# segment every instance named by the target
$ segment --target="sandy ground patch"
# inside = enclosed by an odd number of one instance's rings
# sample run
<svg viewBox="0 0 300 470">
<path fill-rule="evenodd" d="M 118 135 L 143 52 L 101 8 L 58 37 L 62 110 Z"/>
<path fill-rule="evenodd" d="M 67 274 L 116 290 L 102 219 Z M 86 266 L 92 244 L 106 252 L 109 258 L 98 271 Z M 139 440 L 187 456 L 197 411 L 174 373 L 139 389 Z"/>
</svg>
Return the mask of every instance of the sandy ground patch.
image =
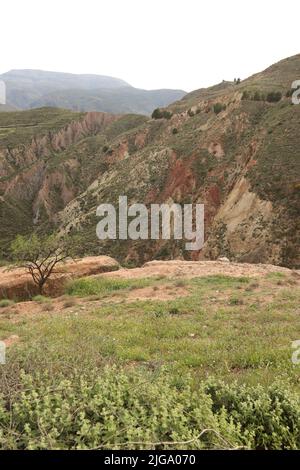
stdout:
<svg viewBox="0 0 300 470">
<path fill-rule="evenodd" d="M 144 287 L 146 288 L 135 289 L 129 292 L 126 296 L 126 301 L 141 300 L 172 300 L 172 298 L 181 297 L 185 296 L 189 294 L 189 290 L 183 287 L 177 287 L 169 285 L 161 285 L 163 286 Z"/>
<path fill-rule="evenodd" d="M 122 268 L 118 271 L 101 274 L 101 276 L 120 278 L 132 279 L 162 276 L 170 278 L 187 278 L 200 277 L 214 275 L 224 275 L 236 277 L 259 277 L 264 276 L 269 273 L 276 273 L 291 274 L 291 270 L 287 268 L 272 265 L 256 264 L 240 263 L 216 261 L 189 261 L 174 260 L 170 261 L 153 261 L 146 263 L 142 268 L 126 269 Z M 296 273 L 300 273 L 299 269 Z"/>
</svg>

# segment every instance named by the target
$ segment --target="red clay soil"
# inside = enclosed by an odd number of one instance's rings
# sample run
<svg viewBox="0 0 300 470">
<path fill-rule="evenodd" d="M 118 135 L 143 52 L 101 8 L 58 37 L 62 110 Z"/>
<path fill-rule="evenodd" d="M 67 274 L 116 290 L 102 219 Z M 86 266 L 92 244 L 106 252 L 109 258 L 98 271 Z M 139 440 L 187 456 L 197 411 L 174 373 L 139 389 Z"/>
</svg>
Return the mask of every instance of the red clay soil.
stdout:
<svg viewBox="0 0 300 470">
<path fill-rule="evenodd" d="M 117 261 L 110 257 L 106 256 L 95 256 L 77 260 L 71 260 L 59 266 L 60 273 L 49 279 L 44 290 L 45 295 L 52 296 L 58 296 L 62 294 L 64 286 L 68 280 L 75 278 L 97 274 L 115 270 L 119 268 Z M 26 273 L 23 268 L 2 268 L 0 270 L 0 299 L 4 298 L 22 300 L 26 300 L 39 293 L 37 287 L 34 283 L 30 275 Z"/>
</svg>

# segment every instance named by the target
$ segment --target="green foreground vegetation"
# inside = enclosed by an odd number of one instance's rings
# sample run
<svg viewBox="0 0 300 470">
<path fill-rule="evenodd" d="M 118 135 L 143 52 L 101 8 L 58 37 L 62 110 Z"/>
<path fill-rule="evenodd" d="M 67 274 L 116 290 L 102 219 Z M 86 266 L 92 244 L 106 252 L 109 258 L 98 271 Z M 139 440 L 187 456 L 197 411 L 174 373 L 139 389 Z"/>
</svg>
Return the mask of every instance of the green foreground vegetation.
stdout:
<svg viewBox="0 0 300 470">
<path fill-rule="evenodd" d="M 95 277 L 72 281 L 66 288 L 66 295 L 61 299 L 36 298 L 42 313 L 30 315 L 30 302 L 27 315 L 17 314 L 17 304 L 2 308 L 0 314 L 0 339 L 18 334 L 20 341 L 8 348 L 6 365 L 1 365 L 0 449 L 56 449 L 117 448 L 200 449 L 221 448 L 300 449 L 300 411 L 299 386 L 300 366 L 292 363 L 292 341 L 299 339 L 300 329 L 299 306 L 300 295 L 293 276 L 273 274 L 261 279 L 213 276 L 189 280 L 161 278 L 129 280 Z M 172 292 L 182 288 L 187 295 L 169 300 L 155 300 L 155 294 L 161 289 Z M 129 293 L 147 290 L 147 299 L 130 300 Z M 59 302 L 64 302 L 65 309 L 55 310 Z"/>
</svg>

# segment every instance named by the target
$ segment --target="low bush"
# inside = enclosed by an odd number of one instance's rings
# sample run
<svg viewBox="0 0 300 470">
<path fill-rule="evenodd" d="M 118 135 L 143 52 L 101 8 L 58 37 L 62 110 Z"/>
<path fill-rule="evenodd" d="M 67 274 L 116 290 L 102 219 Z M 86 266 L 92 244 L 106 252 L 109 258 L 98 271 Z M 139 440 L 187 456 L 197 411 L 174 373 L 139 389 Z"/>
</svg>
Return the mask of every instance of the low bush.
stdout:
<svg viewBox="0 0 300 470">
<path fill-rule="evenodd" d="M 215 114 L 219 114 L 222 111 L 226 109 L 226 105 L 224 105 L 221 103 L 217 103 L 213 106 L 213 110 Z"/>
<path fill-rule="evenodd" d="M 266 389 L 259 385 L 254 387 L 250 387 L 219 383 L 207 385 L 205 389 L 212 399 L 214 412 L 226 411 L 236 425 L 239 424 L 241 431 L 244 436 L 251 436 L 251 447 L 257 449 L 300 449 L 300 401 L 299 394 L 293 393 L 283 384 L 275 384 Z"/>
<path fill-rule="evenodd" d="M 300 409 L 299 396 L 278 384 L 265 389 L 259 386 L 251 387 L 207 381 L 197 385 L 190 377 L 174 376 L 165 369 L 152 373 L 144 369 L 126 371 L 113 366 L 106 366 L 100 372 L 83 375 L 75 372 L 67 378 L 62 377 L 53 385 L 51 374 L 41 373 L 35 376 L 21 373 L 18 393 L 7 398 L 3 396 L 0 401 L 0 449 L 192 449 L 234 449 L 241 448 L 264 449 L 296 449 L 300 447 Z"/>
<path fill-rule="evenodd" d="M 251 98 L 250 95 L 250 93 L 246 90 L 244 92 L 243 90 L 242 98 L 240 99 L 244 100 L 247 100 Z"/>
<path fill-rule="evenodd" d="M 243 299 L 236 297 L 230 297 L 229 302 L 228 301 L 229 305 L 235 306 L 233 305 L 242 305 L 244 303 L 243 300 Z"/>
<path fill-rule="evenodd" d="M 161 110 L 160 108 L 156 108 L 153 112 L 151 117 L 154 119 L 169 119 L 171 118 L 173 114 L 170 112 L 166 110 Z"/>
<path fill-rule="evenodd" d="M 254 94 L 253 99 L 255 101 L 263 101 L 265 99 L 264 94 L 263 96 L 260 92 L 256 91 Z"/>
<path fill-rule="evenodd" d="M 280 92 L 271 92 L 269 93 L 268 93 L 266 98 L 268 102 L 276 102 L 280 101 L 282 97 L 282 93 Z"/>
<path fill-rule="evenodd" d="M 282 98 L 282 93 L 280 92 L 273 92 L 275 91 L 270 92 L 266 95 L 263 93 L 257 90 L 255 92 L 251 92 L 247 90 L 245 90 L 242 95 L 242 100 L 261 101 L 266 101 L 271 103 L 280 101 Z"/>
<path fill-rule="evenodd" d="M 32 300 L 39 303 L 49 303 L 50 301 L 51 300 L 47 297 L 42 295 L 37 295 L 33 297 Z"/>
</svg>

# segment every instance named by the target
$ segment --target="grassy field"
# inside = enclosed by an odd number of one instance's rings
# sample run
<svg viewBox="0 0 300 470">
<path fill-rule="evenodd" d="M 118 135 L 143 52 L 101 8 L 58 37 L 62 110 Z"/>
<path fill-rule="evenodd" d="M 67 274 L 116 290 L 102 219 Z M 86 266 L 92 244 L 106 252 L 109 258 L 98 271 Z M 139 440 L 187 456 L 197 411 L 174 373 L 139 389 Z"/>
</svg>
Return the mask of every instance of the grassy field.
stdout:
<svg viewBox="0 0 300 470">
<path fill-rule="evenodd" d="M 11 313 L 2 311 L 0 327 L 1 335 L 18 334 L 22 341 L 11 354 L 17 354 L 21 362 L 23 355 L 34 354 L 34 361 L 47 361 L 59 370 L 64 364 L 78 356 L 76 351 L 92 364 L 101 357 L 122 364 L 141 364 L 152 368 L 167 365 L 176 371 L 189 370 L 201 377 L 212 375 L 221 378 L 254 384 L 258 382 L 267 384 L 280 377 L 291 382 L 296 387 L 299 382 L 299 371 L 291 362 L 291 342 L 298 339 L 300 332 L 299 303 L 299 291 L 289 284 L 290 280 L 283 279 L 281 274 L 274 274 L 263 280 L 255 281 L 248 278 L 234 278 L 219 276 L 174 281 L 166 279 L 140 279 L 134 280 L 99 278 L 88 278 L 73 281 L 66 289 L 67 301 L 74 297 L 76 302 L 70 302 L 72 307 L 57 314 L 54 309 L 51 314 L 18 319 Z M 128 292 L 150 286 L 154 293 L 163 282 L 165 290 L 185 287 L 188 295 L 170 300 L 152 300 L 151 296 L 140 300 L 126 301 Z M 39 349 L 49 350 L 45 356 Z"/>
<path fill-rule="evenodd" d="M 300 294 L 293 277 L 278 273 L 258 279 L 211 276 L 189 280 L 161 278 L 131 280 L 100 278 L 87 278 L 75 281 L 68 285 L 65 297 L 58 299 L 37 298 L 31 303 L 40 305 L 40 314 L 30 314 L 30 301 L 23 313 L 17 313 L 17 304 L 0 306 L 0 339 L 18 334 L 20 341 L 8 349 L 6 365 L 1 367 L 1 389 L 4 401 L 9 401 L 10 416 L 16 414 L 15 422 L 20 425 L 8 427 L 0 442 L 3 448 L 82 448 L 118 446 L 140 448 L 172 448 L 172 444 L 152 444 L 157 441 L 183 441 L 193 439 L 189 444 L 178 444 L 177 448 L 228 448 L 239 446 L 262 448 L 296 448 L 300 446 L 299 366 L 292 364 L 292 341 L 299 339 L 300 331 L 299 302 Z M 105 399 L 108 407 L 123 397 L 127 414 L 121 419 L 116 410 L 111 417 L 113 432 L 105 421 L 105 440 L 102 432 L 90 434 L 88 425 L 83 440 L 70 439 L 73 431 L 69 430 L 66 437 L 58 417 L 51 421 L 52 391 L 60 387 L 63 380 L 74 395 L 72 405 L 75 429 L 83 414 L 91 427 L 99 425 L 99 415 L 91 417 L 85 401 L 91 392 L 96 401 L 95 383 L 104 388 L 105 383 L 114 390 Z M 220 430 L 208 439 L 196 438 L 197 426 L 192 419 L 180 433 L 180 424 L 171 424 L 164 413 L 171 413 L 171 408 L 179 406 L 176 416 L 178 420 L 186 407 L 199 405 L 199 398 L 193 398 L 194 393 L 204 393 L 216 422 L 213 427 Z M 154 394 L 158 409 L 153 410 L 146 420 L 144 414 L 150 405 L 144 395 L 145 383 L 148 392 Z M 55 392 L 57 410 L 71 407 L 66 394 Z M 142 395 L 135 396 L 136 402 L 129 404 L 125 399 L 133 382 Z M 170 300 L 154 300 L 157 292 L 171 293 Z M 243 407 L 248 399 L 253 412 L 253 423 Z M 166 405 L 162 390 L 174 397 L 174 403 Z M 121 432 L 123 418 L 134 431 L 127 433 Z M 231 423 L 235 430 L 226 434 L 233 415 L 232 402 L 237 414 Z M 41 414 L 47 431 L 41 432 L 37 422 Z M 53 426 L 58 430 L 49 440 L 44 435 Z M 274 411 L 281 398 L 285 403 L 285 411 Z M 24 418 L 31 421 L 30 429 L 24 433 Z M 186 293 L 183 297 L 171 298 L 180 289 Z M 37 399 L 40 394 L 48 396 L 46 404 Z M 20 401 L 28 412 L 25 418 L 21 412 Z M 85 382 L 83 397 L 79 397 L 78 386 L 82 387 Z M 140 424 L 139 433 L 133 424 L 135 418 Z M 132 294 L 142 297 L 138 300 L 129 299 Z M 267 428 L 274 417 L 272 432 Z M 229 415 L 221 419 L 221 415 L 226 409 Z M 185 405 L 181 403 L 181 392 L 185 397 Z M 292 438 L 284 438 L 288 429 Z M 185 393 L 191 394 L 189 403 Z M 282 423 L 286 419 L 294 425 Z M 141 443 L 130 445 L 131 440 Z M 263 421 L 257 424 L 258 415 Z"/>
</svg>

